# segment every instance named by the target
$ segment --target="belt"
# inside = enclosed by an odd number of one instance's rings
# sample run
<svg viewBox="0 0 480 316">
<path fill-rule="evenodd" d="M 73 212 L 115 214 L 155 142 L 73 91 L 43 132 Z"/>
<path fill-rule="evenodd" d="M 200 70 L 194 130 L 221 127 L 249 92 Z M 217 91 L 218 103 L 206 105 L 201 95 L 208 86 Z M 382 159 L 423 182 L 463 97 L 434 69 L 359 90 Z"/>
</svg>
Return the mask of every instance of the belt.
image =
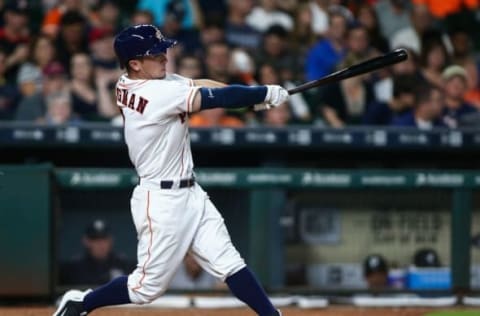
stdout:
<svg viewBox="0 0 480 316">
<path fill-rule="evenodd" d="M 191 187 L 195 184 L 195 179 L 193 176 L 192 178 L 176 180 L 164 180 L 158 181 L 146 179 L 139 179 L 139 184 L 145 186 L 152 188 L 169 189 L 173 189 Z"/>
<path fill-rule="evenodd" d="M 189 178 L 191 179 L 183 179 L 179 181 L 179 188 L 184 188 L 193 186 L 195 182 L 195 179 L 193 178 Z M 173 187 L 174 181 L 170 180 L 162 180 L 160 183 L 160 188 L 163 189 L 170 189 Z"/>
</svg>

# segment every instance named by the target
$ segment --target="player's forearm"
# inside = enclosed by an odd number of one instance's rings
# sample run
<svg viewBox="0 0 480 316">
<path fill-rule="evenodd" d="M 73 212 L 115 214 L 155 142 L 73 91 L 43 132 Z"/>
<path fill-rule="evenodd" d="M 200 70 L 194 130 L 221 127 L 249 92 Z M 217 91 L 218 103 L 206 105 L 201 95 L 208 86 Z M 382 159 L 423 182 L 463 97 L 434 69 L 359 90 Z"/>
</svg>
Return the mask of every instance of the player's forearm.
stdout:
<svg viewBox="0 0 480 316">
<path fill-rule="evenodd" d="M 204 87 L 200 89 L 199 93 L 201 97 L 200 108 L 202 110 L 214 108 L 223 108 L 232 109 L 252 106 L 256 104 L 264 102 L 268 91 L 266 86 L 251 86 L 231 85 L 223 88 L 210 88 Z"/>
<path fill-rule="evenodd" d="M 210 87 L 214 88 L 221 87 L 225 87 L 228 85 L 226 84 L 221 82 L 208 79 L 195 79 L 197 80 L 193 80 L 195 86 L 206 87 Z"/>
<path fill-rule="evenodd" d="M 214 108 L 221 108 L 232 109 L 253 106 L 259 104 L 264 105 L 261 107 L 254 110 L 264 110 L 278 106 L 288 100 L 289 94 L 285 88 L 277 85 L 251 86 L 231 85 L 221 88 L 201 87 L 195 95 L 192 108 L 192 112 Z"/>
</svg>

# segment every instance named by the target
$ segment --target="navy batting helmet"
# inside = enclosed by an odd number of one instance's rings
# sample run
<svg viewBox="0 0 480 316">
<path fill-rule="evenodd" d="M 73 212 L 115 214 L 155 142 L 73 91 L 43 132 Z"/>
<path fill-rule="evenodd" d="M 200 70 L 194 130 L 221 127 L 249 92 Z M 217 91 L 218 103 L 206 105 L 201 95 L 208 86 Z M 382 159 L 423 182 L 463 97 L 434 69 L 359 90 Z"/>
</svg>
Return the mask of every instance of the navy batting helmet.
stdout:
<svg viewBox="0 0 480 316">
<path fill-rule="evenodd" d="M 157 55 L 161 53 L 165 53 L 167 49 L 176 44 L 175 40 L 168 39 L 163 36 L 158 28 L 153 25 L 147 24 L 142 24 L 128 27 L 122 31 L 115 37 L 114 44 L 114 50 L 121 65 L 125 66 L 129 60 L 145 56 Z"/>
</svg>

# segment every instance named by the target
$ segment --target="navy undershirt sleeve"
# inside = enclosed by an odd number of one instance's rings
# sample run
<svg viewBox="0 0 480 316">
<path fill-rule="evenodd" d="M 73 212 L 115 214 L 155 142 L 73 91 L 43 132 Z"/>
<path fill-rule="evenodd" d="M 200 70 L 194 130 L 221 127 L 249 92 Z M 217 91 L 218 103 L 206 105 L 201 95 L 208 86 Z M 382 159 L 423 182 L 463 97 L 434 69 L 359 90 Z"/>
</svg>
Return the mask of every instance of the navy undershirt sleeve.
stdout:
<svg viewBox="0 0 480 316">
<path fill-rule="evenodd" d="M 223 108 L 239 108 L 251 106 L 264 102 L 267 92 L 267 87 L 263 86 L 253 86 L 231 85 L 231 86 L 219 88 L 212 88 L 204 87 L 200 88 L 201 98 L 202 96 L 201 105 L 201 110 L 220 107 Z"/>
</svg>

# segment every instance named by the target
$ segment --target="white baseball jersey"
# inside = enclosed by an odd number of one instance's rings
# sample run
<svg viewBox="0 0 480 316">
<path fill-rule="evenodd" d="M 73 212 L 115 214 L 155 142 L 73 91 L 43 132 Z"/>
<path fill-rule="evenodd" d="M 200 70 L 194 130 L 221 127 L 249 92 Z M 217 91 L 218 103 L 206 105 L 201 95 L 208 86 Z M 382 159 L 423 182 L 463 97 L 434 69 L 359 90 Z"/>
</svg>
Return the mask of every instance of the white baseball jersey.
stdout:
<svg viewBox="0 0 480 316">
<path fill-rule="evenodd" d="M 124 118 L 125 136 L 130 158 L 136 169 L 138 176 L 142 179 L 166 179 L 173 180 L 181 178 L 191 178 L 193 166 L 188 131 L 188 114 L 192 109 L 193 98 L 199 87 L 193 87 L 193 81 L 175 74 L 171 74 L 160 80 L 131 80 L 125 75 L 121 76 L 116 86 L 117 105 L 121 108 Z"/>
<path fill-rule="evenodd" d="M 124 74 L 119 80 L 116 87 L 117 103 L 121 110 L 124 118 L 125 138 L 131 159 L 140 178 L 140 183 L 134 189 L 131 200 L 131 211 L 138 238 L 137 257 L 138 262 L 137 267 L 128 277 L 128 289 L 130 300 L 138 304 L 148 303 L 163 294 L 187 252 L 191 252 L 197 262 L 208 272 L 217 278 L 223 280 L 245 267 L 245 263 L 233 245 L 221 215 L 198 184 L 181 188 L 175 185 L 170 189 L 161 188 L 160 181 L 175 181 L 191 178 L 193 174 L 193 166 L 188 131 L 188 113 L 192 111 L 193 98 L 199 87 L 194 86 L 192 80 L 176 75 L 167 75 L 165 79 L 153 80 L 131 80 Z"/>
</svg>

